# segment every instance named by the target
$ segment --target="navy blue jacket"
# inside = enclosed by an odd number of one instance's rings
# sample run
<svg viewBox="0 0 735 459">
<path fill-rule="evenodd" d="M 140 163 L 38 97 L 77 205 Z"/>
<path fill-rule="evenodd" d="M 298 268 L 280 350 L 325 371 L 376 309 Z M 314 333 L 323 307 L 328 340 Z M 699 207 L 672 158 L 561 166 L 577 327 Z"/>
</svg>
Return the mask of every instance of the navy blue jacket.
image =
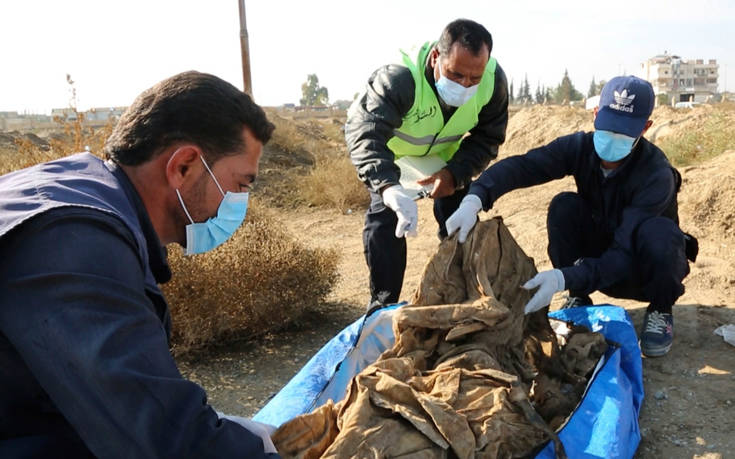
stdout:
<svg viewBox="0 0 735 459">
<path fill-rule="evenodd" d="M 156 284 L 168 281 L 171 275 L 162 248 L 139 195 L 121 168 L 88 155 L 77 155 L 0 177 L 0 388 L 0 457 L 132 457 L 136 458 L 193 457 L 265 457 L 261 439 L 238 424 L 218 418 L 201 387 L 181 376 L 169 351 L 170 319 L 168 307 Z"/>
<path fill-rule="evenodd" d="M 547 145 L 531 150 L 524 155 L 510 157 L 498 162 L 488 169 L 471 185 L 469 193 L 476 194 L 482 200 L 484 209 L 488 210 L 499 197 L 512 190 L 544 183 L 570 175 L 574 177 L 579 194 L 591 208 L 596 226 L 602 229 L 612 244 L 599 258 L 585 258 L 583 262 L 571 267 L 561 268 L 567 289 L 581 291 L 593 291 L 613 285 L 629 275 L 632 265 L 633 238 L 639 225 L 647 219 L 657 216 L 665 216 L 678 223 L 677 192 L 681 182 L 680 174 L 672 167 L 662 151 L 644 138 L 640 139 L 633 151 L 618 168 L 605 177 L 601 168 L 601 162 L 594 149 L 593 133 L 580 132 L 558 138 Z"/>
</svg>

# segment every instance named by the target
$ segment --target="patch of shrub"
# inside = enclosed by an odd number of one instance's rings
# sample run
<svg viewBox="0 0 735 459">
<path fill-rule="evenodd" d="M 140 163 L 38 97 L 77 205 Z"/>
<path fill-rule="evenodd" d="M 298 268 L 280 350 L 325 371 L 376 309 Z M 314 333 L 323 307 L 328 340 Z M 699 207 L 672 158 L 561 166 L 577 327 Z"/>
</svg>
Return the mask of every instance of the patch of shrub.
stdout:
<svg viewBox="0 0 735 459">
<path fill-rule="evenodd" d="M 662 139 L 657 144 L 666 154 L 674 166 L 684 166 L 702 163 L 720 154 L 729 149 L 735 149 L 735 130 L 732 125 L 735 121 L 735 112 L 732 106 L 722 104 L 720 109 L 712 112 L 702 124 L 686 130 L 682 129 L 675 134 Z"/>
<path fill-rule="evenodd" d="M 161 287 L 170 305 L 173 323 L 172 345 L 177 354 L 206 346 L 255 336 L 282 328 L 321 304 L 337 281 L 339 256 L 336 250 L 312 249 L 306 247 L 288 234 L 267 209 L 256 206 L 250 209 L 245 223 L 228 242 L 209 253 L 186 257 L 177 245 L 169 251 L 169 260 L 173 274 L 172 280 Z"/>
<path fill-rule="evenodd" d="M 358 180 L 356 171 L 349 158 L 342 130 L 345 120 L 340 118 L 324 119 L 290 119 L 283 113 L 269 108 L 268 117 L 276 126 L 272 140 L 267 146 L 261 161 L 261 174 L 258 181 L 263 183 L 264 193 L 268 203 L 280 207 L 304 205 L 318 207 L 331 207 L 343 212 L 349 209 L 366 208 L 369 203 L 369 196 L 363 184 Z M 288 168 L 276 167 L 289 164 Z"/>
<path fill-rule="evenodd" d="M 313 206 L 333 207 L 343 212 L 349 209 L 364 208 L 369 204 L 369 195 L 364 184 L 359 181 L 354 166 L 348 158 L 323 155 L 317 158 L 316 165 L 308 175 L 302 178 L 302 192 L 306 201 Z"/>
</svg>

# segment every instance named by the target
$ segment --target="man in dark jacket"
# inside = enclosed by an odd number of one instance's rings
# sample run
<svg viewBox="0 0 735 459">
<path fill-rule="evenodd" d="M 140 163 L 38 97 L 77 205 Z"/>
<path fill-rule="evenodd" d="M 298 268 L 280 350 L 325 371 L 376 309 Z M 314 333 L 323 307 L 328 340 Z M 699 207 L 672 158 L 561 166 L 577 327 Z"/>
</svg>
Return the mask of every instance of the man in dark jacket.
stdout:
<svg viewBox="0 0 735 459">
<path fill-rule="evenodd" d="M 492 36 L 481 24 L 460 18 L 447 26 L 436 43 L 427 42 L 413 53 L 403 52 L 401 64 L 380 67 L 369 79 L 365 92 L 358 97 L 349 110 L 345 131 L 347 146 L 359 177 L 369 189 L 371 203 L 366 215 L 363 237 L 366 259 L 370 272 L 371 307 L 397 302 L 401 291 L 406 263 L 406 235 L 416 235 L 418 214 L 416 200 L 420 195 L 406 189 L 414 184 L 426 187 L 425 193 L 434 200 L 434 214 L 439 226 L 439 238 L 446 237 L 445 220 L 455 211 L 466 192 L 472 177 L 480 173 L 497 154 L 498 147 L 505 139 L 508 100 L 506 76 L 492 55 Z M 406 159 L 419 166 L 423 179 L 410 184 L 401 179 L 401 174 L 407 176 L 406 170 L 399 169 L 398 159 Z"/>
<path fill-rule="evenodd" d="M 482 209 L 488 210 L 499 197 L 512 190 L 532 186 L 570 175 L 575 177 L 577 192 L 563 192 L 553 198 L 549 207 L 547 223 L 549 241 L 548 252 L 554 269 L 540 273 L 523 286 L 528 289 L 540 287 L 525 308 L 528 314 L 548 305 L 554 293 L 568 289 L 571 295 L 565 307 L 592 304 L 589 293 L 599 290 L 611 296 L 649 302 L 641 335 L 642 352 L 648 356 L 661 356 L 669 351 L 673 338 L 672 306 L 685 290 L 682 281 L 689 272 L 687 256 L 696 257 L 696 240 L 682 232 L 678 225 L 677 194 L 681 179 L 662 151 L 642 137 L 653 122 L 649 120 L 654 104 L 654 94 L 650 83 L 635 77 L 614 77 L 602 90 L 599 107 L 595 111 L 595 131 L 560 137 L 547 145 L 499 162 L 484 172 L 470 187 L 469 193 L 446 223 L 449 234 L 459 231 L 458 240 L 463 243 Z"/>
<path fill-rule="evenodd" d="M 164 80 L 141 94 L 121 117 L 105 147 L 107 162 L 85 152 L 0 176 L 0 343 L 0 457 L 134 457 L 138 458 L 191 457 L 278 457 L 265 427 L 249 420 L 219 416 L 208 403 L 203 388 L 182 377 L 169 351 L 170 313 L 158 285 L 167 282 L 171 276 L 163 246 L 172 242 L 185 246 L 187 254 L 206 252 L 225 241 L 245 218 L 249 188 L 256 175 L 263 145 L 274 130 L 263 112 L 247 95 L 215 76 L 189 71 Z"/>
</svg>

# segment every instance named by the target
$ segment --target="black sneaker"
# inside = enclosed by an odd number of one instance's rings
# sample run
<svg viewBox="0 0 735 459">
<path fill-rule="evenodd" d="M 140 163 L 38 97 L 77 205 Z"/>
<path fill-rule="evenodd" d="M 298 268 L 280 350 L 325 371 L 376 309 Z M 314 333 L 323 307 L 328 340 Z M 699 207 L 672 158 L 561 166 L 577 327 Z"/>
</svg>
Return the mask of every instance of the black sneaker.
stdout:
<svg viewBox="0 0 735 459">
<path fill-rule="evenodd" d="M 673 339 L 673 315 L 670 313 L 664 313 L 657 311 L 647 311 L 644 317 L 643 325 L 640 342 L 641 342 L 641 350 L 644 355 L 648 357 L 655 357 L 662 356 L 668 353 L 672 345 Z"/>
<path fill-rule="evenodd" d="M 585 295 L 586 296 L 569 296 L 564 304 L 560 309 L 566 309 L 573 308 L 581 306 L 588 306 L 594 304 L 589 296 Z"/>
</svg>

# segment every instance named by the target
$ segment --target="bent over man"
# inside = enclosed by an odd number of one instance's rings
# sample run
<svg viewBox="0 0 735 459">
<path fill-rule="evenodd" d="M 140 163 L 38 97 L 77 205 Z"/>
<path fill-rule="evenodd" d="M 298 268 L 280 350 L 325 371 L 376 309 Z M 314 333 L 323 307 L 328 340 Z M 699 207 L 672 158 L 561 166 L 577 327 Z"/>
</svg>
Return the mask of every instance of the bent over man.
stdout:
<svg viewBox="0 0 735 459">
<path fill-rule="evenodd" d="M 366 88 L 349 109 L 345 131 L 346 142 L 359 177 L 369 189 L 371 203 L 366 215 L 363 237 L 365 255 L 370 274 L 371 307 L 397 302 L 401 291 L 406 263 L 406 235 L 414 235 L 417 229 L 418 213 L 414 198 L 399 182 L 401 172 L 395 161 L 401 157 L 438 159 L 443 166 L 417 183 L 433 187 L 430 196 L 434 201 L 434 216 L 439 225 L 439 238 L 446 237 L 445 221 L 458 207 L 472 178 L 483 170 L 491 160 L 497 156 L 498 147 L 505 139 L 508 99 L 506 78 L 502 69 L 491 55 L 493 44 L 491 35 L 483 26 L 471 20 L 459 19 L 446 26 L 438 42 L 427 42 L 414 53 L 403 52 L 400 64 L 381 67 L 370 77 Z"/>
<path fill-rule="evenodd" d="M 188 71 L 160 82 L 140 95 L 120 118 L 105 146 L 108 162 L 85 152 L 0 176 L 0 343 L 0 457 L 134 457 L 138 458 L 191 457 L 277 457 L 268 433 L 254 422 L 221 419 L 208 403 L 204 389 L 180 375 L 169 350 L 171 324 L 168 306 L 158 286 L 171 278 L 163 246 L 172 242 L 185 246 L 187 254 L 202 253 L 223 243 L 242 223 L 264 143 L 268 141 L 274 128 L 263 112 L 246 94 L 216 76 Z"/>
</svg>

